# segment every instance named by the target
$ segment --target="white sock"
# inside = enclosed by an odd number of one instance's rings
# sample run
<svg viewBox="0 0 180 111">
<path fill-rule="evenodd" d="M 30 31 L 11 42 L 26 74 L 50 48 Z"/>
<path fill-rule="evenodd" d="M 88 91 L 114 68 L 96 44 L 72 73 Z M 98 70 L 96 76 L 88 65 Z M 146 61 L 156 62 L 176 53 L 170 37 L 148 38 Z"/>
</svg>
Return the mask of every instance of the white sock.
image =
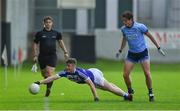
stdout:
<svg viewBox="0 0 180 111">
<path fill-rule="evenodd" d="M 127 97 L 128 95 L 128 93 L 124 93 L 123 96 L 123 97 Z"/>
</svg>

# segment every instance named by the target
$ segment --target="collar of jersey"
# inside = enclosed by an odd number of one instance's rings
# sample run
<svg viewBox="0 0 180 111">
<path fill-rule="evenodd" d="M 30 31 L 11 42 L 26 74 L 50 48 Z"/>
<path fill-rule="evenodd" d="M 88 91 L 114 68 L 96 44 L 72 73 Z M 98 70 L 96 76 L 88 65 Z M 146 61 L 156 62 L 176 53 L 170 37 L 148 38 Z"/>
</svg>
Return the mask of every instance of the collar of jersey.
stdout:
<svg viewBox="0 0 180 111">
<path fill-rule="evenodd" d="M 52 29 L 50 30 L 49 31 L 44 28 L 43 31 L 49 32 L 53 30 Z"/>
</svg>

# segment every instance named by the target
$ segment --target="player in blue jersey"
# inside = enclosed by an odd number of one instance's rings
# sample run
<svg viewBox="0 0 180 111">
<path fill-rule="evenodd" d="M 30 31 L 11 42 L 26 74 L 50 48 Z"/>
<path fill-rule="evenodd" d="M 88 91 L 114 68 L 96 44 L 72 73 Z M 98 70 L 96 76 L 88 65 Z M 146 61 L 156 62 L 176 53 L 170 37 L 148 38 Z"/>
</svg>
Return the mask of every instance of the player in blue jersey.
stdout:
<svg viewBox="0 0 180 111">
<path fill-rule="evenodd" d="M 76 59 L 72 58 L 69 58 L 66 62 L 66 69 L 63 71 L 62 71 L 55 75 L 49 77 L 43 80 L 41 80 L 34 83 L 41 85 L 39 84 L 46 84 L 62 77 L 65 77 L 70 80 L 79 84 L 87 84 L 89 85 L 92 92 L 93 93 L 94 101 L 99 101 L 98 94 L 97 96 L 96 88 L 98 88 L 107 91 L 111 92 L 119 96 L 125 97 L 124 98 L 124 100 L 127 100 L 132 101 L 132 95 L 127 93 L 126 93 L 117 86 L 114 84 L 107 81 L 103 76 L 103 74 L 99 69 L 95 68 L 85 69 L 77 67 L 76 66 L 77 62 Z"/>
<path fill-rule="evenodd" d="M 131 94 L 135 93 L 134 92 L 131 85 L 130 73 L 136 63 L 140 63 L 145 75 L 147 88 L 148 88 L 149 97 L 149 101 L 154 101 L 154 96 L 152 86 L 152 82 L 150 70 L 150 61 L 147 44 L 146 43 L 144 35 L 146 35 L 154 44 L 157 48 L 160 53 L 164 56 L 166 56 L 165 55 L 159 44 L 158 44 L 154 38 L 148 30 L 148 29 L 144 24 L 136 22 L 133 19 L 133 14 L 129 11 L 125 11 L 122 15 L 122 21 L 124 25 L 121 29 L 123 36 L 123 38 L 121 46 L 117 54 L 116 53 L 117 58 L 122 51 L 126 44 L 127 41 L 128 43 L 129 48 L 128 52 L 125 62 L 123 74 L 124 80 L 128 89 L 128 93 Z"/>
</svg>

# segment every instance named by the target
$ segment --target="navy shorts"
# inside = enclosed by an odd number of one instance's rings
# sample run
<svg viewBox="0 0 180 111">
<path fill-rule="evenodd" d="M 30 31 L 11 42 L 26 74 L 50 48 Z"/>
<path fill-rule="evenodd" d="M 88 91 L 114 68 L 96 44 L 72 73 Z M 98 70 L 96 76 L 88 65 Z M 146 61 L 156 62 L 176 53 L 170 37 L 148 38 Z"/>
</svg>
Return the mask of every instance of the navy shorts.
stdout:
<svg viewBox="0 0 180 111">
<path fill-rule="evenodd" d="M 142 62 L 149 59 L 149 54 L 147 49 L 144 50 L 144 51 L 137 53 L 132 52 L 128 51 L 128 56 L 127 54 L 126 60 L 131 61 L 129 62 L 135 63 Z"/>
<path fill-rule="evenodd" d="M 46 55 L 40 54 L 38 58 L 38 61 L 41 69 L 47 68 L 45 67 L 47 66 L 56 67 L 57 63 L 57 55 L 56 54 L 52 54 Z"/>
</svg>

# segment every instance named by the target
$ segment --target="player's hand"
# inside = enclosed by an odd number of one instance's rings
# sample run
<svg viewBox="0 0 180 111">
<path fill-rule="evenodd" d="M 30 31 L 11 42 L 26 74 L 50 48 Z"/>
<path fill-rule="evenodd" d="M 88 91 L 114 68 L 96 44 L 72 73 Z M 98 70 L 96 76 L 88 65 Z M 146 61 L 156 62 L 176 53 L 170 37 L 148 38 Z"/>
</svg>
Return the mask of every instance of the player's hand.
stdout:
<svg viewBox="0 0 180 111">
<path fill-rule="evenodd" d="M 38 61 L 38 56 L 34 56 L 33 60 L 36 64 Z"/>
<path fill-rule="evenodd" d="M 40 85 L 40 82 L 39 81 L 37 81 L 33 83 Z"/>
<path fill-rule="evenodd" d="M 37 72 L 37 70 L 38 68 L 36 63 L 32 66 L 31 71 L 33 72 Z"/>
<path fill-rule="evenodd" d="M 98 102 L 99 100 L 98 96 L 97 98 L 96 96 L 94 99 L 95 102 Z"/>
<path fill-rule="evenodd" d="M 64 54 L 65 59 L 66 61 L 69 57 L 69 56 L 67 52 L 65 53 Z"/>
<path fill-rule="evenodd" d="M 121 51 L 120 48 L 116 54 L 116 58 L 119 58 L 120 54 L 121 54 L 122 50 Z"/>
<path fill-rule="evenodd" d="M 158 51 L 161 55 L 165 56 L 165 54 L 163 50 L 162 50 L 159 46 Z"/>
</svg>

